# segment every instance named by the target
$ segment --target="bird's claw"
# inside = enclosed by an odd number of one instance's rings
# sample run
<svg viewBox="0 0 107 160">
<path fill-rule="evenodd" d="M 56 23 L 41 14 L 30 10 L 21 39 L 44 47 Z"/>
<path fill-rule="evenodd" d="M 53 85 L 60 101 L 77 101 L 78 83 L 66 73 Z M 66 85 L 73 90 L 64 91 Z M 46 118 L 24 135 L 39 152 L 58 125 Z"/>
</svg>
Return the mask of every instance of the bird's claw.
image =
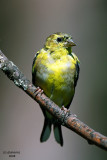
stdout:
<svg viewBox="0 0 107 160">
<path fill-rule="evenodd" d="M 68 116 L 70 115 L 70 109 L 68 109 L 63 106 L 62 105 L 61 110 L 65 112 L 64 113 Z"/>
<path fill-rule="evenodd" d="M 62 105 L 61 110 L 62 110 L 66 113 L 70 112 L 70 109 L 68 109 L 63 106 Z"/>
<path fill-rule="evenodd" d="M 63 110 L 66 115 L 69 116 L 70 115 L 74 117 L 78 117 L 77 116 L 76 114 L 72 114 L 70 111 L 70 109 L 68 109 L 63 106 L 62 105 L 61 110 Z"/>
<path fill-rule="evenodd" d="M 42 94 L 43 92 L 43 90 L 38 87 L 37 87 L 35 91 L 35 96 L 39 95 L 37 94 Z"/>
</svg>

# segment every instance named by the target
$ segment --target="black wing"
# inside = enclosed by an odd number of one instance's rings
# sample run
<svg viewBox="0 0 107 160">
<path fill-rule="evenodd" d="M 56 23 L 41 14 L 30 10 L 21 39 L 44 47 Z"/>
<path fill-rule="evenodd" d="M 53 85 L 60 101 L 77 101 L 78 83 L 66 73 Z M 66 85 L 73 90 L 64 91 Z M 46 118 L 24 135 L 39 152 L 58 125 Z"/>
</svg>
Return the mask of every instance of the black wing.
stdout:
<svg viewBox="0 0 107 160">
<path fill-rule="evenodd" d="M 74 87 L 76 87 L 79 76 L 80 69 L 79 64 L 79 62 L 77 62 L 76 65 L 76 73 L 74 79 Z"/>
<path fill-rule="evenodd" d="M 76 72 L 74 78 L 74 90 L 75 88 L 76 87 L 79 76 L 80 69 L 79 64 L 79 62 L 77 62 L 76 67 Z M 69 108 L 71 103 L 72 103 L 73 97 L 72 98 L 70 102 L 66 107 L 68 109 Z"/>
<path fill-rule="evenodd" d="M 39 53 L 39 51 L 38 51 L 35 56 L 33 60 L 32 67 L 32 82 L 35 86 L 35 76 L 36 72 L 34 68 L 33 70 L 33 67 L 37 58 L 37 57 Z"/>
</svg>

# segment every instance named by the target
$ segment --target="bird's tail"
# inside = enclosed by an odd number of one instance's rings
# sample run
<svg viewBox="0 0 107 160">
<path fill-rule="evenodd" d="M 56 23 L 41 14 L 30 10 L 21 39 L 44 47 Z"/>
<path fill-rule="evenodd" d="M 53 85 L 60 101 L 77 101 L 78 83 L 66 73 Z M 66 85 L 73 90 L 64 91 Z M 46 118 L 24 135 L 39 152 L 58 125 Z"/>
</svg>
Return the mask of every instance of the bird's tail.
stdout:
<svg viewBox="0 0 107 160">
<path fill-rule="evenodd" d="M 63 145 L 63 138 L 62 134 L 61 125 L 57 124 L 54 124 L 54 133 L 55 139 L 62 147 Z"/>
<path fill-rule="evenodd" d="M 43 129 L 41 134 L 40 141 L 43 142 L 47 140 L 48 140 L 48 139 L 50 136 L 51 130 L 52 122 L 51 122 L 46 118 L 45 117 Z M 53 130 L 54 128 L 54 133 L 55 139 L 62 147 L 63 145 L 63 140 L 61 128 L 61 125 L 60 125 L 56 123 L 55 122 L 54 126 Z"/>
<path fill-rule="evenodd" d="M 41 134 L 40 141 L 42 142 L 46 141 L 49 137 L 51 132 L 51 127 L 52 123 L 50 121 L 49 122 L 47 118 L 45 118 L 44 123 L 43 129 Z"/>
</svg>

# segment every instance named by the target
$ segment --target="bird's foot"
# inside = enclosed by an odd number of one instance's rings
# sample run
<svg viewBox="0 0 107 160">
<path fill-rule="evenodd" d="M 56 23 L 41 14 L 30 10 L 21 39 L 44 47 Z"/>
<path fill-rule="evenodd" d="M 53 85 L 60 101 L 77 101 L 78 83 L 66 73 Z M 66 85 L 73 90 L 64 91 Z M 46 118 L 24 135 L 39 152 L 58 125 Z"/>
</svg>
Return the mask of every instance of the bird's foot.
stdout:
<svg viewBox="0 0 107 160">
<path fill-rule="evenodd" d="M 61 109 L 64 113 L 64 115 L 65 113 L 67 118 L 70 114 L 70 109 L 68 109 L 63 106 L 62 105 Z"/>
<path fill-rule="evenodd" d="M 66 115 L 67 116 L 72 115 L 70 116 L 77 117 L 77 115 L 76 114 L 72 114 L 70 111 L 70 109 L 68 109 L 63 106 L 62 106 L 61 110 L 63 110 Z"/>
<path fill-rule="evenodd" d="M 70 109 L 68 109 L 63 106 L 62 105 L 61 110 L 62 110 L 66 113 L 70 113 Z"/>
<path fill-rule="evenodd" d="M 38 87 L 37 87 L 34 93 L 35 93 L 35 96 L 39 95 L 37 94 L 42 94 L 43 92 L 43 90 Z"/>
</svg>

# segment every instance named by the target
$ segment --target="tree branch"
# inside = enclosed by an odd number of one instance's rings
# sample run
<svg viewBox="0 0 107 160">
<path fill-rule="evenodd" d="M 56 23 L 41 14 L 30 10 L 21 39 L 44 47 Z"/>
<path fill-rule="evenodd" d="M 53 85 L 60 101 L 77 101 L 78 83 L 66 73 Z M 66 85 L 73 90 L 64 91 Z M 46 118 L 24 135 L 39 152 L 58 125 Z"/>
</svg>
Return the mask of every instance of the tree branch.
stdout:
<svg viewBox="0 0 107 160">
<path fill-rule="evenodd" d="M 40 104 L 42 104 L 42 106 L 56 118 L 58 119 L 58 123 L 59 123 L 75 132 L 79 135 L 87 140 L 90 144 L 94 144 L 99 147 L 103 149 L 107 150 L 107 137 L 95 131 L 85 124 L 78 119 L 74 114 L 68 113 L 67 113 L 63 110 L 62 110 L 52 101 L 43 93 L 38 93 L 38 89 L 29 81 L 13 62 L 9 61 L 7 57 L 0 51 L 0 67 L 2 71 L 6 74 L 9 79 L 13 81 L 15 85 L 22 89 L 24 91 L 37 102 Z"/>
</svg>

